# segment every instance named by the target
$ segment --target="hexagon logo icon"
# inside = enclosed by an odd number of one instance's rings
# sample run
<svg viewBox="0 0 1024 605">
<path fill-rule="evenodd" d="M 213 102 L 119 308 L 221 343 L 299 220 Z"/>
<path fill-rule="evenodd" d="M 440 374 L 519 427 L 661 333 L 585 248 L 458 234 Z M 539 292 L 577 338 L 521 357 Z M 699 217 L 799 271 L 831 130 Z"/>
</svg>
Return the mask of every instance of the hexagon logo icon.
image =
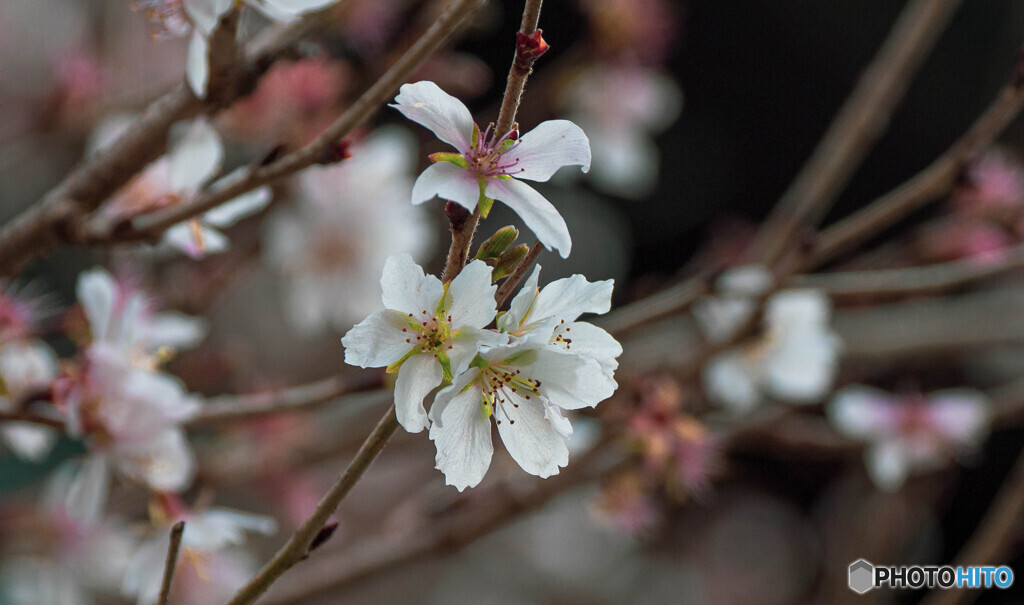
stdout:
<svg viewBox="0 0 1024 605">
<path fill-rule="evenodd" d="M 850 589 L 859 594 L 863 594 L 873 588 L 873 565 L 862 558 L 850 564 L 848 583 Z"/>
</svg>

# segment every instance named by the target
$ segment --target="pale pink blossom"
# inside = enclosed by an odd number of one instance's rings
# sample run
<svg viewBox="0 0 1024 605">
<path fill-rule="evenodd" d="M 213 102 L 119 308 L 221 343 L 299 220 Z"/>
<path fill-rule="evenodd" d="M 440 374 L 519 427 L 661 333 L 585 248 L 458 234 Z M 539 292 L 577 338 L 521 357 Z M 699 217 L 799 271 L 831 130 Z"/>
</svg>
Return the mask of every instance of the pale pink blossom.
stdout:
<svg viewBox="0 0 1024 605">
<path fill-rule="evenodd" d="M 839 391 L 827 409 L 832 424 L 846 436 L 867 442 L 865 461 L 869 475 L 879 488 L 890 491 L 897 490 L 909 476 L 940 468 L 956 458 L 976 451 L 982 444 L 989 431 L 991 403 L 985 395 L 972 389 L 954 389 L 935 392 L 926 397 L 919 395 L 898 396 L 865 386 L 850 386 Z"/>
<path fill-rule="evenodd" d="M 456 203 L 471 211 L 481 202 L 481 213 L 485 216 L 493 200 L 502 201 L 517 213 L 545 246 L 555 249 L 566 258 L 571 250 L 571 239 L 564 220 L 552 204 L 533 188 L 518 179 L 546 182 L 562 167 L 577 165 L 586 173 L 590 168 L 591 154 L 589 142 L 582 129 L 567 120 L 546 121 L 520 137 L 515 130 L 505 133 L 491 132 L 491 128 L 481 131 L 464 104 L 443 91 L 433 82 L 424 81 L 402 86 L 393 106 L 410 119 L 428 128 L 443 141 L 454 147 L 458 153 L 435 154 L 432 159 L 437 160 L 420 175 L 413 187 L 412 202 L 418 205 L 437 196 Z"/>
</svg>

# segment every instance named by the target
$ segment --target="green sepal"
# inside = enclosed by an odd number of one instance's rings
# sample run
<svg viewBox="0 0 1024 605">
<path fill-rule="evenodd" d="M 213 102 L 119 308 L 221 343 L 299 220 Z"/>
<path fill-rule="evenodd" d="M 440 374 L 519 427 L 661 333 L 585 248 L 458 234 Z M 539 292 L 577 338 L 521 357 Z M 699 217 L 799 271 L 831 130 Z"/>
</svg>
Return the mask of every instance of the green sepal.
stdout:
<svg viewBox="0 0 1024 605">
<path fill-rule="evenodd" d="M 512 273 L 529 252 L 529 247 L 525 244 L 520 244 L 509 249 L 500 256 L 492 272 L 492 282 L 495 282 L 504 277 Z"/>
<path fill-rule="evenodd" d="M 435 163 L 445 161 L 464 169 L 468 169 L 468 162 L 465 157 L 461 154 L 453 152 L 437 152 L 428 156 L 431 161 Z"/>
<path fill-rule="evenodd" d="M 510 245 L 515 242 L 519 235 L 519 231 L 514 226 L 505 226 L 499 230 L 487 240 L 481 244 L 474 258 L 479 260 L 496 259 L 502 256 Z"/>
<path fill-rule="evenodd" d="M 476 354 L 476 355 L 470 364 L 470 367 L 481 368 L 479 369 L 487 368 L 488 364 L 487 360 L 483 358 L 480 354 Z"/>
</svg>

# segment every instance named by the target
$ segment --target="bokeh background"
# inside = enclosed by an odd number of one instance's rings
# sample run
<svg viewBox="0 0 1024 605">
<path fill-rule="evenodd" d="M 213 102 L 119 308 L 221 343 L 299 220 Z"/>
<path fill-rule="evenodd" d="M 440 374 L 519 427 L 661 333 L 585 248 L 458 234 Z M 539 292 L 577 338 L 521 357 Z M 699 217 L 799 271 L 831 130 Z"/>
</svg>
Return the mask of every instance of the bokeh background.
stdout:
<svg viewBox="0 0 1024 605">
<path fill-rule="evenodd" d="M 525 131 L 543 119 L 568 116 L 601 128 L 612 166 L 636 165 L 618 183 L 567 174 L 542 189 L 564 214 L 575 241 L 571 260 L 541 255 L 545 280 L 580 272 L 593 279 L 615 278 L 617 305 L 636 300 L 696 271 L 725 266 L 739 259 L 755 228 L 792 180 L 906 3 L 888 0 L 816 1 L 548 0 L 540 24 L 552 49 L 536 66 L 519 119 Z M 591 483 L 569 491 L 538 511 L 458 552 L 436 551 L 429 558 L 316 597 L 309 603 L 829 603 L 846 601 L 845 563 L 857 557 L 860 534 L 892 532 L 895 541 L 885 553 L 900 560 L 928 563 L 950 560 L 969 538 L 1020 451 L 1024 431 L 998 430 L 970 466 L 911 486 L 912 495 L 864 497 L 866 480 L 849 458 L 788 455 L 759 443 L 728 455 L 709 488 L 657 511 L 657 523 L 615 523 L 601 506 L 609 487 Z M 152 25 L 126 0 L 5 0 L 0 6 L 0 222 L 34 203 L 82 158 L 92 133 L 107 115 L 134 112 L 182 76 L 184 41 L 151 39 Z M 197 262 L 131 250 L 62 249 L 29 266 L 20 279 L 49 294 L 55 310 L 47 340 L 64 356 L 75 350 L 65 332 L 75 322 L 74 285 L 79 272 L 99 263 L 134 273 L 157 289 L 165 305 L 210 319 L 211 332 L 202 348 L 180 356 L 168 367 L 194 390 L 211 396 L 298 384 L 342 371 L 341 324 L 300 331 L 289 319 L 288 280 L 267 258 L 268 214 L 294 206 L 303 194 L 281 182 L 273 210 L 232 227 L 232 251 Z M 944 152 L 994 98 L 1011 72 L 1024 36 L 1024 5 L 1013 0 L 964 3 L 920 70 L 891 123 L 825 221 L 833 222 L 901 183 Z M 310 72 L 284 74 L 246 107 L 226 112 L 218 122 L 234 166 L 256 158 L 277 144 L 300 145 L 348 104 L 431 16 L 431 3 L 414 0 L 343 0 L 335 27 L 310 43 Z M 204 472 L 194 492 L 212 491 L 219 502 L 298 521 L 353 449 L 323 445 L 358 437 L 375 413 L 325 410 L 311 417 L 281 418 L 196 437 Z M 422 435 L 400 435 L 339 513 L 340 531 L 327 548 L 336 548 L 417 517 L 410 493 L 429 501 L 443 490 L 429 441 Z M 466 101 L 480 122 L 495 117 L 502 91 L 521 3 L 492 0 L 457 44 L 423 68 L 417 78 L 433 79 Z M 990 381 L 1024 371 L 1020 340 L 986 352 L 989 367 L 965 369 L 955 356 L 876 361 L 886 369 L 865 371 L 873 359 L 856 359 L 853 374 L 890 386 L 911 381 L 922 389 L 949 386 L 950 375 Z M 949 213 L 939 202 L 869 244 L 882 255 L 844 257 L 835 266 L 891 266 L 939 260 L 914 243 L 922 228 Z M 42 464 L 0 457 L 0 505 L 12 510 L 34 497 L 41 477 L 82 446 L 67 440 Z M 428 230 L 415 244 L 428 268 L 440 269 L 448 238 L 440 201 L 416 215 Z M 417 171 L 441 145 L 388 109 L 374 118 L 374 127 L 400 128 L 415 143 Z M 1024 125 L 1017 123 L 1000 140 L 1011 153 L 1021 150 Z M 1023 591 L 986 592 L 979 603 L 1018 603 Z M 1024 311 L 1019 290 L 1009 290 L 998 313 Z M 481 232 L 516 220 L 499 205 Z M 248 475 L 236 470 L 256 451 L 266 463 Z M 295 450 L 314 452 L 300 470 L 288 466 Z M 411 209 L 395 206 L 366 220 L 386 221 Z M 375 288 L 373 276 L 350 284 L 353 289 Z M 512 471 L 509 459 L 495 460 L 499 472 Z M 914 602 L 921 594 L 895 594 L 900 602 Z M 1024 571 L 1024 556 L 1006 562 Z"/>
</svg>

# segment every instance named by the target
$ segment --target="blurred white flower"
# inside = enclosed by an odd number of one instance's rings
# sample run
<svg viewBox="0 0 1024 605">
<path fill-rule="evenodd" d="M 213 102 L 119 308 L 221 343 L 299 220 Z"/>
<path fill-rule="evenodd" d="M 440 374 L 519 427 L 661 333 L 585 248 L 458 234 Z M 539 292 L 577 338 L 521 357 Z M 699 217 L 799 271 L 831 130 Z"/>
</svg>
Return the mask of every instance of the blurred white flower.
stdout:
<svg viewBox="0 0 1024 605">
<path fill-rule="evenodd" d="M 729 350 L 713 358 L 704 368 L 703 379 L 706 392 L 710 398 L 736 412 L 746 412 L 758 405 L 765 396 L 793 403 L 812 403 L 824 397 L 831 388 L 838 365 L 841 342 L 829 325 L 831 306 L 827 297 L 817 290 L 790 290 L 776 293 L 766 302 L 764 333 L 753 342 Z"/>
<path fill-rule="evenodd" d="M 104 214 L 126 219 L 165 207 L 186 203 L 197 194 L 220 172 L 224 155 L 223 143 L 217 133 L 205 118 L 198 118 L 190 122 L 177 124 L 172 130 L 167 154 L 156 161 L 119 191 L 100 211 Z M 195 259 L 210 253 L 224 252 L 229 246 L 229 241 L 218 229 L 227 228 L 239 221 L 260 211 L 271 201 L 272 193 L 269 187 L 260 187 L 237 197 L 190 220 L 168 228 L 163 235 L 163 243 Z M 131 117 L 122 115 L 109 118 L 98 125 L 90 140 L 90 148 L 95 152 L 108 146 L 134 122 Z"/>
<path fill-rule="evenodd" d="M 51 348 L 40 340 L 18 340 L 0 345 L 0 384 L 2 388 L 0 395 L 0 410 L 13 411 L 16 407 L 29 403 L 32 396 L 50 387 L 58 372 L 57 358 Z M 56 432 L 49 428 L 27 423 L 11 422 L 0 425 L 0 435 L 8 448 L 17 455 L 28 460 L 40 461 L 49 453 L 57 438 Z"/>
<path fill-rule="evenodd" d="M 493 332 L 483 330 L 496 316 L 495 287 L 491 282 L 491 270 L 484 262 L 476 260 L 468 264 L 457 277 L 446 285 L 433 275 L 426 275 L 407 253 L 388 258 L 380 281 L 385 309 L 372 314 L 349 331 L 342 340 L 346 363 L 363 367 L 388 367 L 388 371 L 398 373 L 395 389 L 395 404 L 398 420 L 408 432 L 418 432 L 430 425 L 422 400 L 432 389 L 464 372 L 482 344 L 499 344 L 504 338 Z"/>
<path fill-rule="evenodd" d="M 176 511 L 168 523 L 159 523 L 152 537 L 144 542 L 135 552 L 123 580 L 122 593 L 126 596 L 136 598 L 138 605 L 149 605 L 157 599 L 161 588 L 164 565 L 169 544 L 169 529 L 173 521 L 184 520 L 185 524 L 179 556 L 172 583 L 170 601 L 192 605 L 220 604 L 228 600 L 256 571 L 255 561 L 239 546 L 244 545 L 246 533 L 254 532 L 270 535 L 276 531 L 276 523 L 272 518 L 223 508 L 212 508 L 201 511 Z"/>
<path fill-rule="evenodd" d="M 195 470 L 195 461 L 180 423 L 199 412 L 200 403 L 198 398 L 189 394 L 179 380 L 167 374 L 141 367 L 130 362 L 120 350 L 105 343 L 96 343 L 89 348 L 83 371 L 65 384 L 60 396 L 66 411 L 69 435 L 84 439 L 91 455 L 98 456 L 128 477 L 158 491 L 180 491 L 190 486 Z"/>
<path fill-rule="evenodd" d="M 28 551 L 7 560 L 0 569 L 0 602 L 13 605 L 92 605 L 95 594 L 116 595 L 134 545 L 129 533 L 120 520 L 103 516 L 107 490 L 105 470 L 87 462 L 83 469 L 74 460 L 58 468 L 47 483 L 40 513 L 40 525 L 30 525 L 33 534 L 15 542 Z"/>
<path fill-rule="evenodd" d="M 407 208 L 412 185 L 411 173 L 415 159 L 415 141 L 409 133 L 395 127 L 377 131 L 351 150 L 352 157 L 333 166 L 312 168 L 299 174 L 295 204 L 277 209 L 265 222 L 264 248 L 268 263 L 287 280 L 285 291 L 287 317 L 302 331 L 313 333 L 329 326 L 341 331 L 347 330 L 355 322 L 378 307 L 377 284 L 387 258 L 397 251 L 409 252 L 417 260 L 434 249 L 435 236 L 425 212 L 420 208 Z"/>
<path fill-rule="evenodd" d="M 768 292 L 772 285 L 773 278 L 770 272 L 763 267 L 755 265 L 745 265 L 728 270 L 719 277 L 715 285 L 715 295 L 701 298 L 693 305 L 693 313 L 703 334 L 712 343 L 723 343 L 734 337 L 736 333 L 752 316 L 757 309 L 756 298 Z"/>
<path fill-rule="evenodd" d="M 143 367 L 155 367 L 157 363 L 155 357 L 161 354 L 163 349 L 179 349 L 193 347 L 201 341 L 206 331 L 204 321 L 175 312 L 158 312 L 151 298 L 128 282 L 115 280 L 112 275 L 100 267 L 81 273 L 77 285 L 77 295 L 88 320 L 93 341 L 121 351 L 126 358 Z"/>
<path fill-rule="evenodd" d="M 420 205 L 436 196 L 455 202 L 471 211 L 481 202 L 481 213 L 486 216 L 492 200 L 502 201 L 517 213 L 545 247 L 556 249 L 563 258 L 569 257 L 571 238 L 564 220 L 552 204 L 533 188 L 519 180 L 548 181 L 561 167 L 579 165 L 585 173 L 590 168 L 591 154 L 589 142 L 582 129 L 567 120 L 546 121 L 519 138 L 517 130 L 501 133 L 480 130 L 465 105 L 443 91 L 432 81 L 403 85 L 394 105 L 403 115 L 433 131 L 438 138 L 456 148 L 459 153 L 443 153 L 430 156 L 435 162 L 418 177 L 412 191 L 412 202 Z"/>
<path fill-rule="evenodd" d="M 972 389 L 954 389 L 935 392 L 928 396 L 898 396 L 865 386 L 850 386 L 839 391 L 827 409 L 829 419 L 840 432 L 849 437 L 867 442 L 865 461 L 869 475 L 879 488 L 889 491 L 897 490 L 910 475 L 940 468 L 957 456 L 973 452 L 982 445 L 989 430 L 991 403 L 985 395 Z"/>
<path fill-rule="evenodd" d="M 498 326 L 501 331 L 525 342 L 534 342 L 539 345 L 545 344 L 558 350 L 582 356 L 597 361 L 608 377 L 612 378 L 623 348 L 606 330 L 586 322 L 576 321 L 583 313 L 607 313 L 610 309 L 614 281 L 608 280 L 590 283 L 580 274 L 551 282 L 542 289 L 538 288 L 540 266 L 537 265 L 520 292 L 512 301 L 508 311 L 498 319 Z"/>
<path fill-rule="evenodd" d="M 588 68 L 577 76 L 566 93 L 572 118 L 588 133 L 594 150 L 593 168 L 589 178 L 600 188 L 614 195 L 636 200 L 650 195 L 658 179 L 660 154 L 653 138 L 677 120 L 682 106 L 682 92 L 670 76 L 639 66 L 598 64 Z"/>
<path fill-rule="evenodd" d="M 613 394 L 617 385 L 594 359 L 557 351 L 547 345 L 527 342 L 514 346 L 499 346 L 477 355 L 468 370 L 457 376 L 452 384 L 439 392 L 430 411 L 431 425 L 429 435 L 437 447 L 436 465 L 445 475 L 446 483 L 460 490 L 477 485 L 486 473 L 493 453 L 491 438 L 491 417 L 495 420 L 498 432 L 510 455 L 526 472 L 542 477 L 552 476 L 568 463 L 567 437 L 572 434 L 572 427 L 561 411 L 593 407 Z"/>
</svg>

